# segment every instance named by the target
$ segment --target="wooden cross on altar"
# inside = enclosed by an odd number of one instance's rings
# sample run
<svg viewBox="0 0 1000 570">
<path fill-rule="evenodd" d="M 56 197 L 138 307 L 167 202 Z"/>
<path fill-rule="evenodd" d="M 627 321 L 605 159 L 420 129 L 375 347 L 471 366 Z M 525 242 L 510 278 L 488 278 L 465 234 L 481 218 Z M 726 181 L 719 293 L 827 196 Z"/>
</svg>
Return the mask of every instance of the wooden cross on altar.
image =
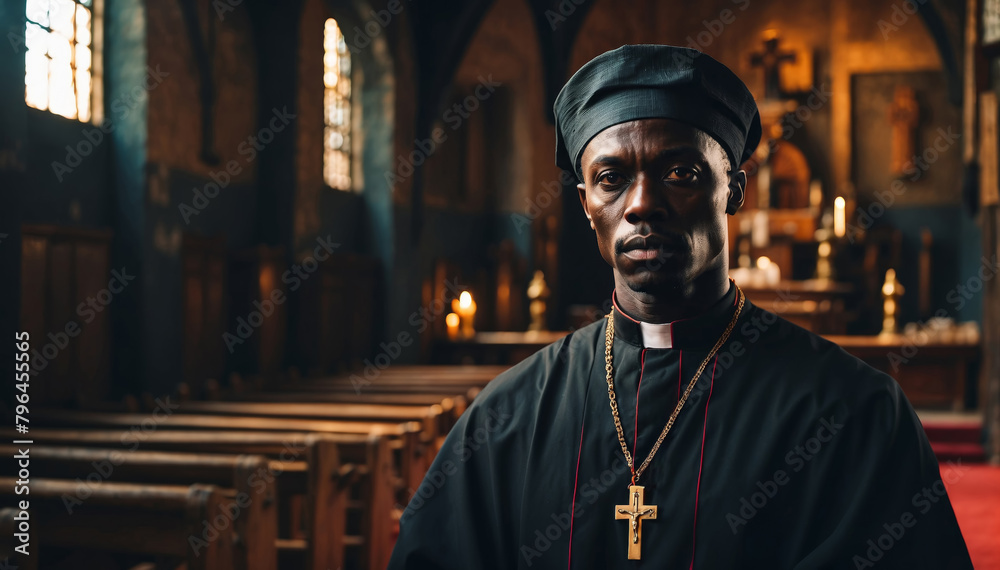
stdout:
<svg viewBox="0 0 1000 570">
<path fill-rule="evenodd" d="M 751 65 L 764 68 L 765 84 L 765 99 L 782 99 L 782 93 L 780 79 L 780 64 L 787 62 L 793 62 L 797 59 L 795 52 L 779 52 L 778 46 L 779 38 L 775 35 L 764 39 L 764 51 L 752 54 Z"/>
<path fill-rule="evenodd" d="M 630 519 L 630 528 L 628 544 L 628 560 L 639 560 L 641 556 L 641 533 L 643 520 L 656 519 L 657 509 L 656 505 L 645 505 L 643 497 L 644 486 L 629 486 L 630 505 L 616 505 L 615 516 L 616 520 Z"/>
</svg>

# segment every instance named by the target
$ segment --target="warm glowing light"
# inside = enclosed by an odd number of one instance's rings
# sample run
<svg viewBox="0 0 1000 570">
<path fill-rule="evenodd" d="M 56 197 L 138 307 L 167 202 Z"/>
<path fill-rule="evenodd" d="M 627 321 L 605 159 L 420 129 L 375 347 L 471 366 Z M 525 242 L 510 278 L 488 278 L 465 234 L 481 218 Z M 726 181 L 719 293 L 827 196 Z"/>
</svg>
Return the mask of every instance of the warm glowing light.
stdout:
<svg viewBox="0 0 1000 570">
<path fill-rule="evenodd" d="M 896 290 L 895 285 L 896 279 L 896 275 L 895 270 L 890 268 L 886 273 L 885 281 L 882 288 L 882 293 L 885 295 L 890 295 L 894 294 Z"/>
<path fill-rule="evenodd" d="M 99 119 L 99 100 L 95 94 L 100 89 L 99 58 L 99 35 L 100 18 L 99 1 L 89 0 L 26 0 L 25 57 L 25 102 L 29 106 L 83 122 Z"/>
<path fill-rule="evenodd" d="M 324 30 L 324 66 L 323 81 L 325 90 L 324 97 L 324 156 L 323 173 L 326 184 L 333 188 L 343 190 L 352 190 L 351 167 L 351 147 L 350 143 L 351 125 L 351 58 L 344 36 L 335 19 L 326 19 Z"/>
<path fill-rule="evenodd" d="M 843 237 L 846 233 L 846 200 L 841 196 L 837 196 L 834 202 L 834 234 L 838 237 Z"/>
<path fill-rule="evenodd" d="M 449 313 L 446 317 L 446 323 L 449 328 L 453 327 L 457 328 L 459 325 L 460 319 L 458 314 L 454 313 Z"/>
<path fill-rule="evenodd" d="M 468 291 L 464 291 L 460 294 L 459 305 L 462 309 L 468 309 L 472 304 L 472 296 Z"/>
<path fill-rule="evenodd" d="M 762 256 L 757 259 L 757 264 L 758 268 L 763 269 L 767 269 L 771 264 L 771 260 L 766 256 Z"/>
</svg>

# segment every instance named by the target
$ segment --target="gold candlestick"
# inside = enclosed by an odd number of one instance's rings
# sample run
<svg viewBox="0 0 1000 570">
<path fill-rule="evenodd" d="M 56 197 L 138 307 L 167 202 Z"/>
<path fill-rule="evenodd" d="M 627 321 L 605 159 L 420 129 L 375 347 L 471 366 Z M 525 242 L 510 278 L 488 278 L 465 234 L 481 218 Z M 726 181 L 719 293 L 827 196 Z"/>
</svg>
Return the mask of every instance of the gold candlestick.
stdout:
<svg viewBox="0 0 1000 570">
<path fill-rule="evenodd" d="M 528 296 L 531 301 L 529 306 L 531 317 L 531 321 L 528 331 L 542 331 L 546 330 L 545 324 L 546 320 L 547 304 L 547 300 L 550 295 L 550 291 L 544 279 L 544 273 L 540 270 L 536 270 L 532 279 L 529 284 L 527 291 Z"/>
<path fill-rule="evenodd" d="M 884 312 L 883 327 L 880 334 L 884 336 L 890 336 L 898 334 L 898 324 L 897 320 L 898 310 L 898 300 L 905 291 L 901 284 L 897 281 L 895 269 L 887 269 L 885 281 L 882 287 L 883 303 Z"/>
</svg>

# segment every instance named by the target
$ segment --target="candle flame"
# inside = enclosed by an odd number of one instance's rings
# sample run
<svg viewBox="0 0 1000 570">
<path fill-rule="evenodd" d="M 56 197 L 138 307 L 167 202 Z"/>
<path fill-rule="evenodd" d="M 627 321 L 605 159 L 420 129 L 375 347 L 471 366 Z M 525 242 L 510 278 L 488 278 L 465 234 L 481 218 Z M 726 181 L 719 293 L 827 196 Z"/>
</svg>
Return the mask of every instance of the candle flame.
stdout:
<svg viewBox="0 0 1000 570">
<path fill-rule="evenodd" d="M 459 304 L 460 308 L 464 309 L 468 309 L 472 304 L 472 298 L 471 294 L 467 291 L 463 291 L 460 295 Z"/>
<path fill-rule="evenodd" d="M 838 237 L 843 237 L 846 232 L 846 201 L 841 195 L 835 198 L 834 207 L 834 234 Z"/>
<path fill-rule="evenodd" d="M 448 327 L 457 328 L 459 325 L 460 319 L 458 314 L 454 313 L 449 313 L 446 317 L 446 324 Z"/>
</svg>

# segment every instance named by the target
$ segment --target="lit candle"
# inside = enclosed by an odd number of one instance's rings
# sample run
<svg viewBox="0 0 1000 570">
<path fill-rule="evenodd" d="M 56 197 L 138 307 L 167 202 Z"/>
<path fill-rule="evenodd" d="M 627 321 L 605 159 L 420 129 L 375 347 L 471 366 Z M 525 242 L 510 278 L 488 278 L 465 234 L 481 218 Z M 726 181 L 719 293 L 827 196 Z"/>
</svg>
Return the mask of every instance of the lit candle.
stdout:
<svg viewBox="0 0 1000 570">
<path fill-rule="evenodd" d="M 460 318 L 458 314 L 454 313 L 449 313 L 446 317 L 447 334 L 449 340 L 456 340 L 459 335 L 459 330 Z"/>
<path fill-rule="evenodd" d="M 846 233 L 846 206 L 845 199 L 839 195 L 835 200 L 834 205 L 834 233 L 836 237 L 843 237 Z"/>
<path fill-rule="evenodd" d="M 476 310 L 476 304 L 471 295 L 468 291 L 463 291 L 460 295 L 459 299 L 452 301 L 453 312 L 457 313 L 461 320 L 462 335 L 467 338 L 471 338 L 475 333 L 473 326 L 473 321 Z"/>
</svg>

